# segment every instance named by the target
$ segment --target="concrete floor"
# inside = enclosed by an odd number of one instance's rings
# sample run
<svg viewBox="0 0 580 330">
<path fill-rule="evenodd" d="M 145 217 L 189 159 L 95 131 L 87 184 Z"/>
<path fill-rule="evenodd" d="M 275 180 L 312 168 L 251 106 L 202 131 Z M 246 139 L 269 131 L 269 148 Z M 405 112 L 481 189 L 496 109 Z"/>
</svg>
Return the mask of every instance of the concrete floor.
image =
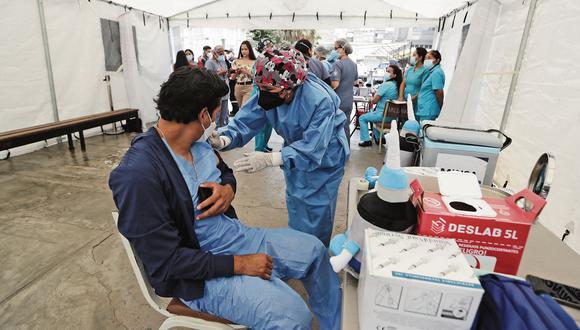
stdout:
<svg viewBox="0 0 580 330">
<path fill-rule="evenodd" d="M 0 162 L 0 324 L 1 329 L 157 329 L 164 319 L 147 305 L 139 290 L 111 217 L 111 211 L 115 209 L 107 183 L 110 172 L 123 155 L 131 140 L 129 135 L 114 136 L 98 136 L 87 139 L 87 151 L 83 153 L 78 146 L 75 152 L 69 152 L 65 143 Z M 271 167 L 257 174 L 237 174 L 238 190 L 234 205 L 241 220 L 248 225 L 266 227 L 287 227 L 287 215 L 284 194 L 285 186 L 282 171 Z M 376 150 L 354 148 L 344 178 L 361 175 L 368 166 L 381 166 L 382 158 Z M 346 178 L 340 190 L 334 231 L 344 232 L 346 212 Z M 245 149 L 223 153 L 224 160 L 231 165 L 242 153 L 253 149 L 253 141 Z M 279 150 L 283 141 L 278 137 L 274 137 L 269 146 Z M 304 295 L 300 282 L 290 284 Z"/>
<path fill-rule="evenodd" d="M 157 329 L 164 319 L 147 305 L 139 290 L 111 217 L 111 211 L 115 209 L 107 183 L 109 173 L 125 152 L 131 139 L 129 135 L 114 136 L 98 136 L 87 139 L 87 152 L 69 152 L 65 143 L 0 162 L 0 329 Z M 239 188 L 234 204 L 241 221 L 251 226 L 284 227 L 287 223 L 283 175 L 279 169 L 271 168 L 256 174 L 237 174 Z M 545 276 L 579 286 L 580 262 L 570 262 L 564 265 L 549 257 L 555 250 L 545 249 L 547 241 L 552 248 L 559 242 L 554 236 L 543 232 L 534 242 L 530 241 L 522 267 L 539 276 Z M 344 232 L 346 213 L 346 184 L 350 177 L 362 175 L 367 166 L 380 167 L 383 156 L 378 154 L 376 148 L 360 150 L 356 145 L 358 141 L 355 134 L 351 156 L 339 194 L 334 231 Z M 244 152 L 252 149 L 252 142 L 247 148 L 222 154 L 229 165 Z M 564 250 L 561 260 L 578 260 L 578 255 Z M 276 149 L 281 148 L 281 139 L 276 136 L 270 145 Z M 299 283 L 290 284 L 304 295 L 303 289 Z"/>
</svg>

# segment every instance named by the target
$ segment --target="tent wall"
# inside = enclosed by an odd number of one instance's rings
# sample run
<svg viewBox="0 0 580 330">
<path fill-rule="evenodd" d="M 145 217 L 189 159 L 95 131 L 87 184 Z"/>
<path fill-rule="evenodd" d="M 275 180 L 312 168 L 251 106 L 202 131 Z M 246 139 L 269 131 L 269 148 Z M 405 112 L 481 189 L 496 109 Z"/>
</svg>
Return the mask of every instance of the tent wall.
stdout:
<svg viewBox="0 0 580 330">
<path fill-rule="evenodd" d="M 0 64 L 0 132 L 52 122 L 53 118 L 48 79 L 43 52 L 40 23 L 36 1 L 32 0 L 22 1 L 5 1 L 2 5 L 3 12 L 0 16 Z"/>
<path fill-rule="evenodd" d="M 136 28 L 139 58 L 142 68 L 140 82 L 149 89 L 148 104 L 129 104 L 123 72 L 106 72 L 100 18 L 116 21 L 125 13 L 125 9 L 96 1 L 54 0 L 44 2 L 45 17 L 60 120 L 109 111 L 109 103 L 106 84 L 103 79 L 106 74 L 111 76 L 114 109 L 138 107 L 145 112 L 141 114 L 145 122 L 156 119 L 152 99 L 161 82 L 167 78 L 171 65 L 167 27 L 164 23 L 160 26 L 158 16 L 147 16 L 145 27 L 140 14 L 132 13 Z M 0 20 L 0 33 L 5 34 L 1 40 L 6 43 L 0 52 L 0 61 L 10 65 L 3 65 L 1 70 L 2 97 L 0 101 L 2 112 L 0 131 L 7 131 L 53 121 L 48 82 L 42 49 L 41 29 L 35 0 L 8 1 L 2 6 L 13 13 L 3 14 Z M 44 142 L 10 150 L 15 155 L 43 147 Z M 98 128 L 87 134 L 100 132 Z"/>
<path fill-rule="evenodd" d="M 537 4 L 515 91 L 505 132 L 514 140 L 513 144 L 502 152 L 496 170 L 495 181 L 501 184 L 509 179 L 509 188 L 517 191 L 526 186 L 533 164 L 542 153 L 551 152 L 556 158 L 556 170 L 547 205 L 540 218 L 540 222 L 557 236 L 561 238 L 567 228 L 575 229 L 564 241 L 574 250 L 580 253 L 580 207 L 577 202 L 577 188 L 580 184 L 578 149 L 580 118 L 578 107 L 580 102 L 580 71 L 575 54 L 580 53 L 580 27 L 576 21 L 580 14 L 580 2 L 573 0 L 540 0 Z M 474 74 L 473 84 L 479 88 L 471 88 L 464 108 L 459 110 L 463 122 L 490 128 L 499 128 L 504 111 L 530 1 L 507 0 L 502 2 L 497 20 L 487 27 L 493 31 L 488 51 L 482 51 L 476 66 L 481 69 Z"/>
<path fill-rule="evenodd" d="M 442 56 L 441 66 L 445 73 L 446 79 L 445 92 L 447 92 L 454 75 L 460 53 L 464 47 L 464 27 L 469 28 L 472 20 L 476 12 L 478 12 L 479 3 L 478 3 L 461 11 L 456 14 L 446 18 L 445 25 L 441 25 L 442 30 L 438 33 L 436 42 L 433 48 L 439 50 Z M 455 22 L 453 22 L 455 16 Z"/>
</svg>

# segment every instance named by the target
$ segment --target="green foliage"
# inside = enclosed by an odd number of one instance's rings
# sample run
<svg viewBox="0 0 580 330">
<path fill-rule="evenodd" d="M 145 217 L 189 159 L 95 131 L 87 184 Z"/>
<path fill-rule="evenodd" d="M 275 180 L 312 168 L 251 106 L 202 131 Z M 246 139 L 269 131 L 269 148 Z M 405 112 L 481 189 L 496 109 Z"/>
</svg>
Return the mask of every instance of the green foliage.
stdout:
<svg viewBox="0 0 580 330">
<path fill-rule="evenodd" d="M 305 30 L 263 30 L 258 29 L 254 30 L 249 30 L 248 36 L 256 43 L 265 38 L 272 40 L 275 44 L 288 43 L 293 44 L 300 39 L 304 38 L 309 40 L 313 43 L 320 39 L 320 36 L 315 29 Z"/>
</svg>

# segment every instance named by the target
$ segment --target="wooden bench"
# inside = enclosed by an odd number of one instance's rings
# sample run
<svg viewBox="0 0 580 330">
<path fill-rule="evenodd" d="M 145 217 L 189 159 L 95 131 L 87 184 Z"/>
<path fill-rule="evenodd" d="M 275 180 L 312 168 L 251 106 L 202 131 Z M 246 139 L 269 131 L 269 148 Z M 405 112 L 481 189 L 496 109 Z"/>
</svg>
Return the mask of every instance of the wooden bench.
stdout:
<svg viewBox="0 0 580 330">
<path fill-rule="evenodd" d="M 58 137 L 63 135 L 67 135 L 69 148 L 70 150 L 74 149 L 72 134 L 78 132 L 81 146 L 81 150 L 86 151 L 86 146 L 83 131 L 92 128 L 134 118 L 138 118 L 138 109 L 122 109 L 108 112 L 89 115 L 57 122 L 39 125 L 21 129 L 0 133 L 0 151 L 6 150 L 32 143 Z M 6 159 L 10 156 L 9 150 Z"/>
</svg>

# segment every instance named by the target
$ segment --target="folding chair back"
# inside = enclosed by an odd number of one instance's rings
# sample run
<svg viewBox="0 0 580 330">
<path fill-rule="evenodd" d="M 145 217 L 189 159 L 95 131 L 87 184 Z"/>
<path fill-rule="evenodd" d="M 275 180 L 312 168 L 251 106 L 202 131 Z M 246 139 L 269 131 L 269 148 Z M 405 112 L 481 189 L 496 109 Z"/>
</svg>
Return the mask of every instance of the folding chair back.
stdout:
<svg viewBox="0 0 580 330">
<path fill-rule="evenodd" d="M 235 329 L 240 330 L 247 329 L 247 327 L 234 324 L 227 324 L 229 321 L 221 319 L 209 314 L 190 310 L 188 311 L 183 309 L 189 308 L 175 298 L 170 303 L 175 310 L 183 310 L 183 315 L 172 314 L 166 310 L 167 303 L 160 297 L 155 292 L 149 281 L 146 273 L 143 264 L 134 250 L 132 245 L 124 236 L 119 233 L 124 249 L 128 256 L 131 267 L 137 279 L 141 292 L 148 303 L 153 309 L 167 318 L 160 327 L 160 330 L 170 329 L 174 327 L 184 327 L 192 329 L 207 330 L 230 330 Z M 115 210 L 112 214 L 116 228 L 117 227 L 119 214 Z M 196 315 L 195 317 L 188 315 Z"/>
</svg>

